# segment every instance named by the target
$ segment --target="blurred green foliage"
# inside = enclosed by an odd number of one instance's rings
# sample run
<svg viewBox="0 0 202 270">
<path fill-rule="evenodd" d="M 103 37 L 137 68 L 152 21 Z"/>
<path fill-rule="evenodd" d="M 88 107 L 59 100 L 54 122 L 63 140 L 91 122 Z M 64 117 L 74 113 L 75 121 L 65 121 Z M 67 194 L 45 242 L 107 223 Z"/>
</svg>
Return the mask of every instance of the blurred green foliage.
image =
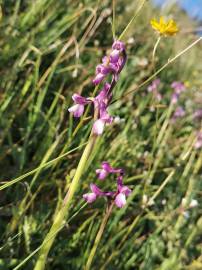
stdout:
<svg viewBox="0 0 202 270">
<path fill-rule="evenodd" d="M 194 150 L 193 145 L 196 131 L 200 129 L 200 122 L 193 121 L 192 113 L 202 106 L 201 43 L 193 48 L 160 74 L 162 101 L 158 103 L 147 91 L 146 86 L 123 98 L 123 94 L 134 88 L 149 77 L 153 73 L 151 61 L 152 51 L 157 38 L 149 23 L 151 18 L 160 16 L 160 12 L 147 3 L 127 33 L 125 40 L 127 45 L 128 59 L 127 64 L 114 91 L 114 99 L 120 98 L 110 108 L 111 114 L 119 117 L 123 120 L 107 128 L 95 150 L 95 159 L 88 167 L 82 179 L 82 183 L 71 209 L 72 218 L 61 231 L 49 256 L 47 270 L 82 269 L 86 262 L 106 206 L 106 201 L 100 200 L 79 210 L 84 205 L 82 194 L 87 192 L 91 182 L 97 182 L 95 172 L 103 160 L 107 160 L 117 167 L 123 167 L 126 172 L 125 181 L 133 191 L 126 207 L 120 210 L 114 209 L 96 254 L 92 269 L 134 269 L 189 270 L 202 269 L 201 243 L 202 223 L 200 204 L 201 200 L 201 152 Z M 61 204 L 81 155 L 82 148 L 88 137 L 92 121 L 88 119 L 78 128 L 78 120 L 73 119 L 66 109 L 72 104 L 71 96 L 75 92 L 90 96 L 94 90 L 91 81 L 97 64 L 110 47 L 113 40 L 111 27 L 112 21 L 111 1 L 29 0 L 4 0 L 2 4 L 2 17 L 0 28 L 0 161 L 1 185 L 8 183 L 7 188 L 0 191 L 0 269 L 5 270 L 12 269 L 39 247 L 51 224 L 55 212 Z M 176 6 L 171 6 L 169 10 L 162 10 L 164 15 L 173 15 L 181 30 L 176 37 L 163 39 L 157 49 L 156 62 L 156 70 L 196 38 L 192 32 L 195 25 Z M 186 116 L 175 123 L 170 121 L 169 106 L 172 91 L 170 84 L 177 80 L 184 81 L 187 87 L 179 102 L 186 112 Z M 117 0 L 116 5 L 115 27 L 117 36 L 121 33 L 139 5 L 139 1 Z M 20 269 L 32 270 L 36 258 L 35 254 Z M 9 181 L 36 168 L 35 171 L 12 185 Z M 154 203 L 144 207 L 142 198 L 150 198 L 157 193 Z M 45 166 L 47 162 L 62 155 L 80 145 L 80 148 Z M 113 178 L 99 184 L 106 189 L 113 186 Z M 188 205 L 192 199 L 198 199 L 199 207 L 190 209 Z M 158 194 L 158 189 L 168 177 L 168 181 Z M 183 208 L 181 202 L 185 196 L 188 204 Z M 158 140 L 161 131 L 162 137 Z"/>
</svg>

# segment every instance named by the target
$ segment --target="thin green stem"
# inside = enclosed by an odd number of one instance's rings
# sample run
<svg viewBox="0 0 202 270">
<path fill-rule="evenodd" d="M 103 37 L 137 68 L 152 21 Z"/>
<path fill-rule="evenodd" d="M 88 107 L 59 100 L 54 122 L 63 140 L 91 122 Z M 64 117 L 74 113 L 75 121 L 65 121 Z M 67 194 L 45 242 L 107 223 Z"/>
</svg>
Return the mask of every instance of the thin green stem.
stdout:
<svg viewBox="0 0 202 270">
<path fill-rule="evenodd" d="M 136 18 L 143 7 L 147 0 L 141 0 L 142 2 L 142 3 L 139 7 L 136 12 L 127 25 L 121 34 L 118 39 L 120 40 L 123 39 L 124 36 L 127 31 Z"/>
<path fill-rule="evenodd" d="M 159 36 L 154 46 L 152 54 L 152 67 L 154 71 L 155 69 L 155 58 L 157 49 L 161 39 L 161 36 Z"/>
<path fill-rule="evenodd" d="M 87 146 L 86 146 L 79 163 L 75 174 L 71 184 L 69 190 L 64 199 L 63 204 L 61 208 L 58 213 L 57 213 L 52 226 L 49 232 L 46 236 L 43 242 L 42 247 L 40 251 L 39 257 L 36 263 L 34 270 L 43 270 L 45 267 L 46 261 L 48 254 L 57 235 L 58 230 L 63 224 L 64 220 L 68 217 L 69 213 L 69 209 L 71 205 L 72 200 L 76 191 L 78 187 L 81 176 L 84 171 L 85 167 L 86 164 L 91 153 L 97 138 L 98 137 L 93 134 L 91 134 Z M 54 235 L 54 237 L 50 238 L 51 235 Z M 50 239 L 48 242 L 46 239 Z"/>
<path fill-rule="evenodd" d="M 39 170 L 43 169 L 41 168 L 46 168 L 53 164 L 55 162 L 63 158 L 86 145 L 88 143 L 86 142 L 69 151 L 64 153 L 65 154 L 60 155 L 57 157 L 43 164 L 28 172 L 12 180 L 8 181 L 4 184 L 0 186 L 0 190 L 2 190 L 16 183 L 17 183 L 27 177 L 33 174 Z"/>
<path fill-rule="evenodd" d="M 101 239 L 105 228 L 108 220 L 113 208 L 114 203 L 112 202 L 108 209 L 107 210 L 105 214 L 101 224 L 99 230 L 95 239 L 94 244 L 89 255 L 89 257 L 87 261 L 87 263 L 84 269 L 85 270 L 89 270 L 91 269 L 91 265 L 96 252 L 96 251 Z"/>
</svg>

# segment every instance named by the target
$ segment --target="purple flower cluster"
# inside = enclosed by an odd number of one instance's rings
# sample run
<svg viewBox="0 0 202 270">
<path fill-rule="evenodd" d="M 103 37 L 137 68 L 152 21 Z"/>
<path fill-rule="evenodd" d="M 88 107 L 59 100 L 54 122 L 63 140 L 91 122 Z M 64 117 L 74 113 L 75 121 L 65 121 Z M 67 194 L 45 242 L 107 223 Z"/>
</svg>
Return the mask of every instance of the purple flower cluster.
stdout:
<svg viewBox="0 0 202 270">
<path fill-rule="evenodd" d="M 83 115 L 84 111 L 84 106 L 90 103 L 94 103 L 94 109 L 97 111 L 98 115 L 97 119 L 94 123 L 93 128 L 93 134 L 101 135 L 103 132 L 105 124 L 108 123 L 108 124 L 112 123 L 113 119 L 108 113 L 108 107 L 110 102 L 112 98 L 112 91 L 114 87 L 118 80 L 120 72 L 121 72 L 125 64 L 127 57 L 124 43 L 120 41 L 115 41 L 112 46 L 112 50 L 109 56 L 104 56 L 101 63 L 96 68 L 96 74 L 93 80 L 94 85 L 99 85 L 108 75 L 112 75 L 111 83 L 105 82 L 103 86 L 98 95 L 94 98 L 85 98 L 78 94 L 73 94 L 72 98 L 75 104 L 67 110 L 72 113 L 74 117 L 79 117 Z"/>
<path fill-rule="evenodd" d="M 174 90 L 174 91 L 171 97 L 171 102 L 174 104 L 176 104 L 178 101 L 181 94 L 181 93 L 185 91 L 185 87 L 184 83 L 178 81 L 174 81 L 171 85 L 171 86 Z M 160 92 L 159 91 L 159 86 L 161 82 L 160 79 L 156 79 L 148 86 L 147 91 L 153 94 L 153 95 L 157 101 L 161 101 L 162 100 L 162 96 Z"/>
<path fill-rule="evenodd" d="M 128 187 L 123 184 L 123 173 L 124 175 L 123 169 L 118 169 L 112 168 L 108 162 L 104 162 L 102 163 L 102 167 L 101 169 L 97 169 L 96 172 L 97 175 L 100 180 L 104 180 L 109 174 L 113 174 L 117 175 L 117 190 L 115 191 L 103 191 L 94 184 L 90 184 L 90 186 L 91 192 L 83 195 L 83 198 L 89 203 L 91 203 L 95 201 L 98 197 L 102 197 L 111 198 L 115 203 L 117 207 L 122 208 L 126 203 L 126 197 L 130 195 L 131 191 Z"/>
<path fill-rule="evenodd" d="M 185 111 L 180 105 L 179 108 L 178 106 L 174 112 L 172 119 L 174 122 L 179 118 L 181 118 L 185 116 Z"/>
<path fill-rule="evenodd" d="M 171 85 L 171 86 L 174 90 L 174 91 L 171 98 L 171 102 L 174 104 L 176 104 L 178 101 L 181 93 L 185 91 L 185 87 L 184 83 L 178 81 L 174 81 Z"/>
<path fill-rule="evenodd" d="M 125 46 L 123 42 L 119 41 L 115 41 L 112 46 L 112 50 L 109 56 L 104 56 L 102 59 L 102 63 L 97 66 L 96 69 L 96 75 L 94 79 L 93 78 L 93 83 L 96 85 L 100 84 L 106 77 L 108 74 L 112 74 L 113 78 L 113 80 L 116 82 L 118 80 L 118 76 L 123 68 L 125 64 L 126 60 L 126 55 Z"/>
<path fill-rule="evenodd" d="M 161 101 L 162 100 L 162 96 L 158 90 L 160 83 L 160 79 L 156 79 L 148 86 L 147 91 L 152 93 L 154 97 L 155 97 L 157 101 Z"/>
</svg>

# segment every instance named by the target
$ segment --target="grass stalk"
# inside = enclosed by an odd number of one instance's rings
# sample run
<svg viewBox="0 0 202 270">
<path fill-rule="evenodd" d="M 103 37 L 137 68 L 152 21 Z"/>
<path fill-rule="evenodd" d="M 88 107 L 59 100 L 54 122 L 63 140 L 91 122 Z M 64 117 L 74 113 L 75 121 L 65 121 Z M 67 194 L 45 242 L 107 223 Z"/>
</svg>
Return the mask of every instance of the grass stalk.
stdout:
<svg viewBox="0 0 202 270">
<path fill-rule="evenodd" d="M 90 270 L 91 268 L 92 262 L 95 255 L 96 251 L 101 239 L 105 228 L 108 220 L 113 208 L 114 203 L 112 202 L 110 206 L 108 207 L 101 224 L 98 232 L 94 242 L 93 246 L 89 255 L 89 257 L 87 261 L 87 263 L 84 269 L 85 270 Z"/>
</svg>

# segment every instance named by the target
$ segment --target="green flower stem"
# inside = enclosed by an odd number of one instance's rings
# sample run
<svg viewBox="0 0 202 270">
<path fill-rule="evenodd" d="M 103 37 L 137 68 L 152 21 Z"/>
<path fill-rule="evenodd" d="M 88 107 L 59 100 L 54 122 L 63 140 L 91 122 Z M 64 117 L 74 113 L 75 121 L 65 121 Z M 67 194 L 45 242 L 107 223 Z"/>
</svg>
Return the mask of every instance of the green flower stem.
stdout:
<svg viewBox="0 0 202 270">
<path fill-rule="evenodd" d="M 89 257 L 87 261 L 86 267 L 83 269 L 88 270 L 92 269 L 91 268 L 91 265 L 96 252 L 96 251 L 101 239 L 105 228 L 108 220 L 113 208 L 114 203 L 113 201 L 109 207 L 108 207 L 106 212 L 104 216 L 98 232 L 94 242 L 93 246 L 89 255 Z"/>
<path fill-rule="evenodd" d="M 69 215 L 69 211 L 73 197 L 78 187 L 79 182 L 83 172 L 84 172 L 86 164 L 92 151 L 96 141 L 97 137 L 97 136 L 91 133 L 88 144 L 86 146 L 79 163 L 75 174 L 71 184 L 69 190 L 64 199 L 63 204 L 61 208 L 56 215 L 54 219 L 54 221 L 50 230 L 46 236 L 42 244 L 42 246 L 40 250 L 39 257 L 36 263 L 34 270 L 43 270 L 45 267 L 46 262 L 48 254 L 56 237 L 60 227 L 64 224 L 63 223 L 68 216 Z M 50 236 L 54 236 L 53 235 L 55 236 L 51 238 Z"/>
<path fill-rule="evenodd" d="M 157 48 L 160 42 L 161 38 L 161 36 L 159 36 L 154 46 L 152 54 L 152 67 L 154 71 L 155 69 L 155 59 Z"/>
</svg>

